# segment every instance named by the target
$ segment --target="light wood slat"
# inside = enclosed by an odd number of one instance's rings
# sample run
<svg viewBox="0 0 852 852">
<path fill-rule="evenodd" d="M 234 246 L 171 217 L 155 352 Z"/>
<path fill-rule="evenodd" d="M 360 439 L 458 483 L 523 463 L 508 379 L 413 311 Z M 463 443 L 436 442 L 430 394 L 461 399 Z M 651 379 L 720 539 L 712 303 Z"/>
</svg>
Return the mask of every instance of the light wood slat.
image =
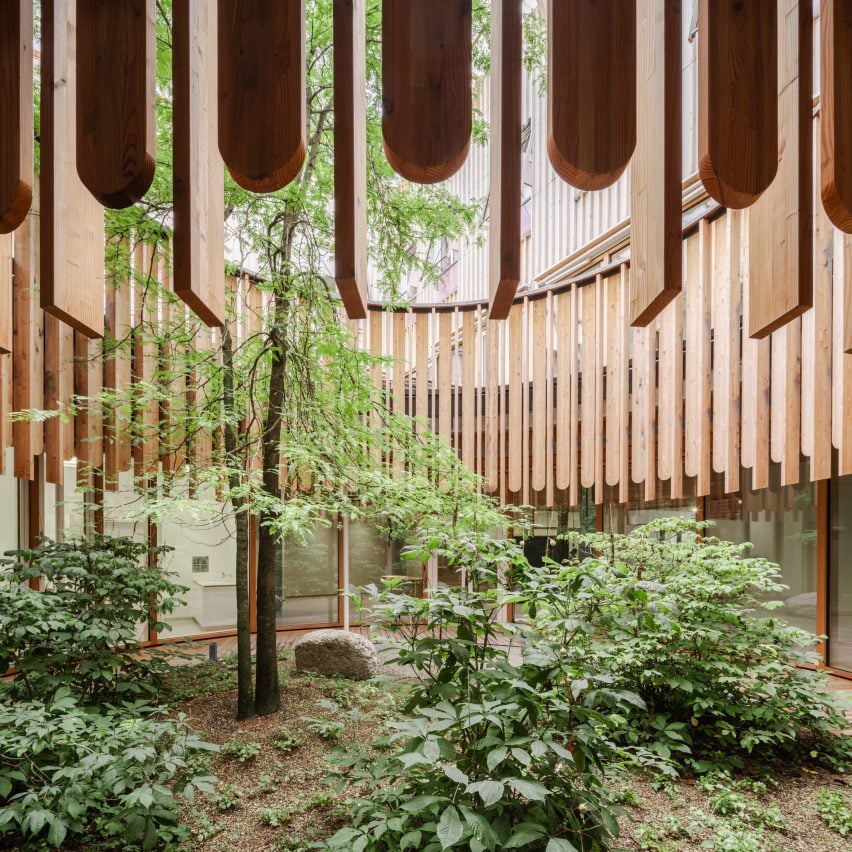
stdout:
<svg viewBox="0 0 852 852">
<path fill-rule="evenodd" d="M 29 0 L 6 0 L 0 7 L 0 116 L 4 117 L 0 125 L 0 234 L 7 234 L 16 229 L 23 221 L 30 209 L 33 191 L 33 141 L 33 3 Z"/>
<path fill-rule="evenodd" d="M 570 403 L 573 390 L 571 382 L 570 360 L 575 354 L 570 312 L 571 292 L 563 292 L 554 298 L 557 327 L 555 344 L 556 374 L 556 391 L 555 414 L 556 419 L 555 440 L 556 466 L 556 487 L 561 490 L 569 488 L 570 468 L 569 436 L 570 432 Z"/>
<path fill-rule="evenodd" d="M 699 174 L 707 192 L 721 204 L 730 208 L 742 208 L 751 205 L 771 183 L 777 171 L 778 33 L 776 0 L 744 3 L 733 0 L 698 0 L 698 67 L 699 117 L 698 122 Z"/>
<path fill-rule="evenodd" d="M 680 355 L 675 333 L 676 315 L 681 306 L 679 300 L 675 300 L 664 309 L 659 318 L 659 370 L 658 403 L 659 408 L 658 429 L 658 474 L 661 481 L 671 481 L 675 464 L 674 451 L 674 439 L 675 419 L 677 415 L 675 403 L 675 361 Z"/>
<path fill-rule="evenodd" d="M 645 419 L 645 431 L 646 435 L 645 448 L 646 457 L 645 462 L 644 497 L 646 502 L 654 501 L 657 496 L 656 490 L 657 480 L 656 449 L 656 384 L 655 375 L 656 369 L 657 335 L 656 324 L 649 324 L 645 329 L 648 339 L 645 353 L 647 360 L 647 392 L 644 399 L 643 412 Z"/>
<path fill-rule="evenodd" d="M 46 410 L 59 411 L 63 405 L 61 381 L 63 354 L 61 348 L 62 337 L 59 320 L 46 314 L 45 323 L 44 392 L 44 404 Z M 60 416 L 54 416 L 45 421 L 44 428 L 45 456 L 45 477 L 48 483 L 63 484 L 63 465 L 64 453 L 62 443 L 63 435 L 62 422 Z"/>
<path fill-rule="evenodd" d="M 811 3 L 804 0 L 779 0 L 779 76 L 778 80 L 779 156 L 778 173 L 772 184 L 754 205 L 750 217 L 750 287 L 748 334 L 753 337 L 764 337 L 807 309 L 812 303 L 812 176 L 812 20 Z"/>
<path fill-rule="evenodd" d="M 369 352 L 377 360 L 371 365 L 370 372 L 372 382 L 382 396 L 382 367 L 380 359 L 383 353 L 383 323 L 384 313 L 380 311 L 373 311 L 369 316 Z M 382 426 L 381 415 L 377 412 L 373 412 L 370 416 L 370 421 L 374 430 L 380 430 Z M 381 454 L 381 450 L 377 445 L 372 452 L 374 461 L 379 462 Z"/>
<path fill-rule="evenodd" d="M 696 484 L 697 496 L 705 496 L 710 493 L 711 477 L 712 433 L 712 404 L 711 321 L 711 313 L 713 280 L 712 257 L 712 234 L 707 220 L 702 220 L 699 226 L 699 277 L 698 282 L 700 295 L 696 302 L 699 326 L 699 356 L 700 410 L 700 443 L 699 464 Z"/>
<path fill-rule="evenodd" d="M 546 329 L 547 313 L 547 301 L 540 299 L 530 303 L 530 312 L 532 363 L 531 379 L 532 385 L 531 427 L 532 431 L 531 486 L 534 491 L 543 491 L 546 486 L 546 467 L 548 438 L 546 409 L 547 401 L 546 357 L 547 335 Z"/>
<path fill-rule="evenodd" d="M 429 363 L 429 320 L 428 315 L 414 316 L 415 353 L 415 416 L 424 419 L 428 417 Z M 422 431 L 422 426 L 418 426 L 418 432 Z"/>
<path fill-rule="evenodd" d="M 103 368 L 101 342 L 90 340 L 76 331 L 74 337 L 74 357 L 75 391 L 79 408 L 75 418 L 75 440 L 77 460 L 77 483 L 79 487 L 93 488 L 95 474 L 103 469 L 103 460 L 102 415 L 99 399 L 102 388 Z"/>
<path fill-rule="evenodd" d="M 546 389 L 545 400 L 546 424 L 545 453 L 546 476 L 545 491 L 545 502 L 547 506 L 555 506 L 555 431 L 554 427 L 555 407 L 555 392 L 554 381 L 556 362 L 556 354 L 554 346 L 555 328 L 555 299 L 553 293 L 548 293 L 545 301 L 546 343 L 545 374 Z"/>
<path fill-rule="evenodd" d="M 489 195 L 488 273 L 490 300 L 489 315 L 490 319 L 504 319 L 508 316 L 520 279 L 521 181 L 521 126 L 522 0 L 505 0 L 491 5 L 491 90 L 490 94 L 491 116 Z"/>
<path fill-rule="evenodd" d="M 296 177 L 303 164 L 306 149 L 305 36 L 305 0 L 282 0 L 274 4 L 261 0 L 218 0 L 218 129 L 219 148 L 228 170 L 239 185 L 252 192 L 267 193 L 281 189 Z"/>
<path fill-rule="evenodd" d="M 27 216 L 16 231 L 14 239 L 13 322 L 12 363 L 12 411 L 23 412 L 35 407 L 36 385 L 42 385 L 42 373 L 36 373 L 38 339 L 36 314 L 38 307 L 34 286 L 33 232 L 33 217 Z M 32 480 L 35 474 L 35 424 L 27 419 L 14 421 L 12 428 L 12 440 L 14 448 L 14 474 L 17 478 Z"/>
<path fill-rule="evenodd" d="M 520 305 L 516 305 L 509 314 L 508 323 L 508 383 L 509 387 L 508 410 L 508 470 L 507 482 L 508 492 L 519 493 L 522 487 L 522 469 L 525 465 L 522 456 L 522 434 L 523 423 L 522 410 L 523 406 L 522 385 L 522 309 Z"/>
<path fill-rule="evenodd" d="M 788 367 L 787 363 L 786 326 L 773 333 L 770 337 L 770 408 L 769 412 L 770 424 L 770 459 L 772 463 L 778 464 L 782 463 L 784 455 L 784 432 L 786 420 L 786 374 Z"/>
<path fill-rule="evenodd" d="M 13 235 L 0 235 L 0 354 L 12 352 L 13 338 L 12 306 L 13 296 Z"/>
<path fill-rule="evenodd" d="M 77 174 L 76 157 L 76 5 L 74 0 L 44 0 L 42 8 L 41 63 L 41 249 L 41 307 L 89 337 L 103 336 L 104 226 L 103 210 L 87 190 Z"/>
<path fill-rule="evenodd" d="M 569 292 L 570 317 L 569 322 L 570 335 L 569 340 L 569 382 L 571 390 L 569 417 L 569 506 L 578 506 L 581 498 L 579 483 L 579 463 L 580 425 L 579 374 L 578 369 L 580 345 L 579 303 L 580 297 L 578 285 L 574 284 Z"/>
<path fill-rule="evenodd" d="M 152 183 L 156 165 L 156 55 L 155 0 L 77 0 L 77 170 L 82 181 L 99 202 L 110 208 L 125 208 L 142 198 Z"/>
<path fill-rule="evenodd" d="M 337 0 L 333 5 L 334 49 L 334 84 L 333 89 L 334 123 L 335 267 L 336 282 L 348 318 L 364 318 L 367 311 L 367 223 L 366 208 L 367 198 L 366 179 L 367 157 L 366 128 L 366 89 L 365 0 Z"/>
<path fill-rule="evenodd" d="M 600 190 L 614 183 L 626 168 L 636 144 L 636 0 L 606 0 L 596 3 L 548 3 L 548 154 L 553 167 L 564 180 L 581 190 Z M 594 85 L 590 85 L 590 75 L 594 76 Z"/>
<path fill-rule="evenodd" d="M 11 442 L 10 426 L 8 417 L 10 409 L 9 398 L 11 379 L 11 356 L 7 354 L 0 354 L 0 474 L 7 475 L 6 450 Z"/>
<path fill-rule="evenodd" d="M 801 320 L 797 318 L 784 327 L 784 341 L 786 346 L 785 359 L 786 365 L 784 375 L 784 431 L 781 467 L 781 484 L 785 486 L 798 484 L 800 472 L 801 386 Z"/>
<path fill-rule="evenodd" d="M 605 471 L 604 422 L 604 381 L 606 354 L 606 302 L 604 281 L 600 274 L 596 279 L 595 285 L 596 295 L 596 334 L 595 357 L 595 443 L 594 447 L 595 459 L 595 504 L 602 504 L 604 497 Z"/>
<path fill-rule="evenodd" d="M 448 441 L 452 443 L 452 395 L 453 391 L 452 374 L 453 355 L 452 344 L 452 334 L 453 314 L 444 312 L 439 315 L 438 396 L 439 413 L 438 424 L 438 433 Z"/>
<path fill-rule="evenodd" d="M 463 314 L 462 327 L 462 459 L 470 469 L 475 470 L 475 366 L 476 334 L 474 315 L 473 311 L 467 311 Z"/>
<path fill-rule="evenodd" d="M 485 490 L 492 493 L 500 487 L 500 476 L 503 466 L 500 462 L 500 401 L 503 387 L 500 380 L 502 350 L 500 343 L 500 337 L 503 330 L 503 324 L 488 323 L 485 328 L 485 341 L 488 353 L 485 363 L 485 380 L 486 386 L 485 409 Z M 453 353 L 448 350 L 447 371 L 451 376 L 450 363 Z M 441 323 L 446 318 L 450 320 L 451 314 L 441 314 Z M 449 410 L 446 417 L 449 423 Z M 444 351 L 443 343 L 440 350 Z"/>
<path fill-rule="evenodd" d="M 644 397 L 648 390 L 648 376 L 647 372 L 648 362 L 647 350 L 648 344 L 648 332 L 646 328 L 633 328 L 631 332 L 632 344 L 631 372 L 632 376 L 631 401 L 631 460 L 630 469 L 632 482 L 638 484 L 644 482 L 647 474 L 646 468 L 647 456 L 646 448 L 647 434 L 647 420 L 645 416 Z"/>
<path fill-rule="evenodd" d="M 814 326 L 813 347 L 810 358 L 813 364 L 813 452 L 811 456 L 811 477 L 813 481 L 830 478 L 832 462 L 832 369 L 833 355 L 832 338 L 833 292 L 832 280 L 834 231 L 824 211 L 818 205 L 815 210 L 814 265 L 815 303 L 812 313 Z"/>
<path fill-rule="evenodd" d="M 521 401 L 521 447 L 522 469 L 522 482 L 520 499 L 522 504 L 527 505 L 531 503 L 530 483 L 531 479 L 530 415 L 530 385 L 531 373 L 530 364 L 532 312 L 529 298 L 524 298 L 521 331 Z"/>
<path fill-rule="evenodd" d="M 685 406 L 684 429 L 684 472 L 687 477 L 694 477 L 698 475 L 700 454 L 701 364 L 699 323 L 700 319 L 700 265 L 703 258 L 700 248 L 704 234 L 695 234 L 689 238 L 686 245 L 685 308 L 685 368 L 683 389 Z"/>
<path fill-rule="evenodd" d="M 433 183 L 447 179 L 460 168 L 468 153 L 472 124 L 471 82 L 472 78 L 472 21 L 470 0 L 446 0 L 439 4 L 426 0 L 382 0 L 382 91 L 383 113 L 382 126 L 385 154 L 392 168 L 406 179 L 419 183 Z"/>
<path fill-rule="evenodd" d="M 849 83 L 852 78 L 852 6 L 844 0 L 820 0 L 820 47 L 821 69 L 820 81 L 821 167 L 820 171 L 822 203 L 829 218 L 839 229 L 852 233 L 852 88 Z"/>
<path fill-rule="evenodd" d="M 174 129 L 173 142 L 174 231 L 172 248 L 174 292 L 209 326 L 222 326 L 225 321 L 224 262 L 224 164 L 218 147 L 217 36 L 217 18 L 215 5 L 201 0 L 184 0 L 174 5 L 173 64 Z"/>
<path fill-rule="evenodd" d="M 731 403 L 731 394 L 729 366 L 732 355 L 732 345 L 729 320 L 731 307 L 730 252 L 731 248 L 731 215 L 713 221 L 712 226 L 712 255 L 713 271 L 710 297 L 712 305 L 713 351 L 712 376 L 712 471 L 723 474 L 727 468 L 727 450 L 729 438 L 729 411 Z"/>
<path fill-rule="evenodd" d="M 405 414 L 405 315 L 401 313 L 394 313 L 392 322 L 393 350 L 392 381 L 392 401 L 394 414 L 401 415 Z M 401 452 L 395 450 L 393 464 L 395 475 L 400 476 L 403 470 L 403 461 Z"/>
<path fill-rule="evenodd" d="M 509 431 L 509 414 L 506 408 L 505 395 L 509 389 L 511 369 L 510 356 L 508 348 L 510 323 L 501 323 L 498 327 L 498 356 L 499 372 L 498 385 L 500 392 L 500 400 L 498 410 L 498 445 L 499 467 L 499 499 L 502 504 L 506 504 L 509 498 L 508 482 L 509 478 L 509 459 L 508 455 Z"/>
<path fill-rule="evenodd" d="M 770 339 L 764 338 L 757 343 L 754 367 L 756 381 L 755 388 L 754 451 L 752 477 L 752 489 L 768 488 L 769 478 L 769 465 L 770 365 Z"/>
<path fill-rule="evenodd" d="M 729 396 L 729 402 L 727 406 L 727 456 L 725 466 L 725 493 L 731 493 L 740 490 L 740 426 L 742 410 L 741 385 L 741 344 L 742 292 L 742 242 L 743 216 L 735 211 L 729 211 L 728 215 L 731 219 L 730 233 L 729 278 L 730 294 L 727 321 L 728 355 L 726 388 Z"/>
<path fill-rule="evenodd" d="M 838 422 L 838 475 L 842 476 L 852 474 L 852 406 L 849 402 L 852 392 L 852 355 L 843 352 L 843 337 L 844 325 L 842 318 L 848 315 L 850 309 L 849 302 L 852 298 L 852 237 L 844 234 L 842 241 L 842 266 L 835 264 L 835 296 L 836 312 L 841 320 L 836 335 L 835 362 L 839 370 L 834 380 L 838 393 L 836 414 Z M 842 268 L 842 276 L 836 271 Z M 836 243 L 841 243 L 839 237 Z"/>
<path fill-rule="evenodd" d="M 585 488 L 593 488 L 595 484 L 596 463 L 595 454 L 596 414 L 596 388 L 595 375 L 597 342 L 596 338 L 597 326 L 597 285 L 590 284 L 581 288 L 579 295 L 581 302 L 582 316 L 580 346 L 581 365 L 580 382 L 580 485 Z"/>
<path fill-rule="evenodd" d="M 631 323 L 640 326 L 647 325 L 681 290 L 681 192 L 682 176 L 681 13 L 679 0 L 637 0 L 637 114 L 643 118 L 638 122 L 636 148 L 631 167 Z"/>
<path fill-rule="evenodd" d="M 619 311 L 620 321 L 618 326 L 620 355 L 620 387 L 618 392 L 620 413 L 620 446 L 619 450 L 620 462 L 620 471 L 618 479 L 618 502 L 625 503 L 628 499 L 630 479 L 629 471 L 630 461 L 630 339 L 632 335 L 628 320 L 630 294 L 629 277 L 629 268 L 626 263 L 620 266 L 620 296 Z"/>
</svg>

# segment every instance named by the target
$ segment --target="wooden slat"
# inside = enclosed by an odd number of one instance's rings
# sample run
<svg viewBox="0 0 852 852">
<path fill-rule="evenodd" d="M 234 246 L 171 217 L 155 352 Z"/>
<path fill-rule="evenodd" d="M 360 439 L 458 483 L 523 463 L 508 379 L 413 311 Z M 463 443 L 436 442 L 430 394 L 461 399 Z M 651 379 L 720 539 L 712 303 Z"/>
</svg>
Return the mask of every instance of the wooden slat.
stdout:
<svg viewBox="0 0 852 852">
<path fill-rule="evenodd" d="M 638 326 L 647 325 L 681 290 L 681 125 L 682 121 L 681 88 L 681 4 L 676 0 L 637 0 L 637 114 L 643 118 L 638 122 L 636 148 L 631 167 L 631 323 Z"/>
<path fill-rule="evenodd" d="M 555 299 L 552 293 L 548 293 L 545 302 L 546 329 L 545 340 L 546 349 L 545 370 L 546 393 L 545 398 L 545 419 L 546 423 L 545 456 L 546 473 L 545 492 L 545 505 L 550 506 L 555 506 L 555 432 L 554 427 L 555 407 L 555 388 L 553 379 L 555 374 L 556 364 L 556 355 L 554 347 L 555 327 Z"/>
<path fill-rule="evenodd" d="M 547 301 L 540 299 L 530 303 L 531 313 L 530 322 L 532 337 L 531 341 L 532 359 L 531 380 L 532 384 L 531 451 L 531 486 L 534 491 L 543 491 L 546 486 L 546 467 L 547 451 L 546 447 L 548 442 L 546 406 L 547 400 L 546 354 L 547 336 L 546 331 Z"/>
<path fill-rule="evenodd" d="M 572 340 L 570 320 L 570 292 L 563 292 L 555 298 L 557 330 L 555 343 L 556 367 L 556 390 L 555 413 L 556 420 L 555 439 L 556 463 L 556 487 L 562 491 L 569 487 L 569 443 L 570 417 L 569 412 L 572 390 L 570 370 L 570 359 L 575 356 Z"/>
<path fill-rule="evenodd" d="M 273 4 L 266 0 L 218 0 L 218 128 L 219 148 L 230 173 L 239 185 L 250 191 L 264 193 L 276 191 L 292 181 L 302 167 L 306 148 L 305 33 L 304 0 L 282 0 Z"/>
<path fill-rule="evenodd" d="M 710 294 L 712 307 L 713 349 L 712 378 L 712 471 L 723 474 L 727 467 L 729 412 L 731 401 L 729 382 L 730 378 L 729 367 L 732 351 L 729 320 L 731 305 L 730 253 L 731 245 L 731 219 L 729 215 L 712 222 L 712 261 L 713 269 Z"/>
<path fill-rule="evenodd" d="M 620 339 L 620 386 L 618 393 L 620 404 L 620 446 L 619 450 L 620 464 L 618 502 L 627 503 L 629 491 L 630 439 L 630 402 L 629 398 L 630 376 L 630 341 L 631 333 L 628 318 L 630 291 L 629 280 L 629 267 L 623 263 L 620 268 L 620 301 L 619 312 L 620 320 L 618 328 Z"/>
<path fill-rule="evenodd" d="M 334 55 L 334 140 L 335 278 L 348 318 L 362 318 L 366 316 L 367 280 L 366 170 L 367 166 L 366 121 L 365 0 L 339 0 L 333 4 Z"/>
<path fill-rule="evenodd" d="M 499 462 L 498 449 L 501 438 L 498 434 L 502 393 L 502 386 L 500 382 L 500 337 L 504 326 L 491 323 L 486 328 L 486 343 L 488 355 L 485 364 L 486 398 L 485 431 L 485 486 L 488 493 L 498 490 L 501 466 Z"/>
<path fill-rule="evenodd" d="M 430 384 L 429 365 L 429 314 L 414 315 L 415 355 L 415 406 L 414 413 L 416 417 L 424 419 L 428 417 L 428 393 Z M 423 427 L 417 427 L 419 431 Z"/>
<path fill-rule="evenodd" d="M 836 393 L 836 407 L 835 412 L 838 455 L 837 473 L 841 476 L 852 474 L 852 405 L 848 402 L 852 396 L 852 355 L 843 352 L 844 344 L 844 317 L 848 316 L 850 308 L 849 303 L 852 298 L 852 236 L 844 235 L 842 241 L 838 238 L 835 256 L 835 301 L 838 324 L 835 335 L 837 342 L 835 346 L 834 357 L 836 371 L 833 380 Z M 842 266 L 837 257 L 842 251 Z M 841 276 L 838 271 L 841 267 L 844 272 Z"/>
<path fill-rule="evenodd" d="M 698 473 L 700 453 L 700 408 L 701 402 L 700 367 L 701 361 L 698 330 L 699 310 L 697 305 L 700 300 L 699 284 L 700 254 L 699 247 L 704 235 L 695 234 L 688 239 L 686 244 L 685 307 L 685 372 L 683 378 L 684 408 L 684 472 L 687 477 L 696 477 Z"/>
<path fill-rule="evenodd" d="M 370 372 L 372 383 L 382 395 L 382 365 L 380 359 L 383 353 L 383 325 L 384 313 L 380 311 L 372 311 L 369 316 L 369 353 L 375 359 L 371 365 Z M 381 415 L 374 411 L 370 416 L 370 421 L 373 429 L 377 431 L 381 429 Z M 381 461 L 381 449 L 377 446 L 373 447 L 373 457 L 376 462 Z"/>
<path fill-rule="evenodd" d="M 522 476 L 520 502 L 524 505 L 529 505 L 531 501 L 531 493 L 530 488 L 531 478 L 530 415 L 530 387 L 531 375 L 530 352 L 532 316 L 530 300 L 526 297 L 523 301 L 520 344 L 521 350 L 521 442 Z"/>
<path fill-rule="evenodd" d="M 13 331 L 12 314 L 13 286 L 13 236 L 0 234 L 0 354 L 12 352 Z"/>
<path fill-rule="evenodd" d="M 451 431 L 452 423 L 452 395 L 453 391 L 452 374 L 453 355 L 452 344 L 452 335 L 453 313 L 440 313 L 439 319 L 438 388 L 438 406 L 439 410 L 438 425 L 438 433 L 450 443 L 452 439 Z"/>
<path fill-rule="evenodd" d="M 76 3 L 71 0 L 45 0 L 42 7 L 41 64 L 41 279 L 40 284 L 41 304 L 44 309 L 89 337 L 99 337 L 103 335 L 104 223 L 103 210 L 85 187 L 77 174 L 76 157 Z"/>
<path fill-rule="evenodd" d="M 91 341 L 77 331 L 74 335 L 74 375 L 75 393 L 78 409 L 75 419 L 75 442 L 77 462 L 77 486 L 89 488 L 94 487 L 94 476 L 103 468 L 102 418 L 99 398 L 102 388 L 103 364 L 101 354 L 101 341 Z"/>
<path fill-rule="evenodd" d="M 0 4 L 0 116 L 4 117 L 0 124 L 0 234 L 10 233 L 21 224 L 29 211 L 32 199 L 33 180 L 33 6 L 31 0 L 8 0 Z"/>
<path fill-rule="evenodd" d="M 597 338 L 597 285 L 590 284 L 582 287 L 579 294 L 582 305 L 582 315 L 580 349 L 581 360 L 580 389 L 580 483 L 583 488 L 594 488 L 596 467 L 595 452 L 596 417 L 596 386 L 595 379 Z"/>
<path fill-rule="evenodd" d="M 495 319 L 507 318 L 520 278 L 521 180 L 521 123 L 522 0 L 505 0 L 501 3 L 493 3 L 491 9 L 491 122 L 489 192 L 489 261 L 488 274 L 490 298 L 489 318 Z"/>
<path fill-rule="evenodd" d="M 581 190 L 600 190 L 614 183 L 626 168 L 636 144 L 636 0 L 604 0 L 596 3 L 581 2 L 549 3 L 548 8 L 548 153 L 553 167 L 564 180 Z"/>
<path fill-rule="evenodd" d="M 440 4 L 428 0 L 382 0 L 382 71 L 383 133 L 385 153 L 392 168 L 406 179 L 419 183 L 434 183 L 448 178 L 458 170 L 466 158 L 470 142 L 472 123 L 471 83 L 472 77 L 472 21 L 470 0 L 444 0 Z"/>
<path fill-rule="evenodd" d="M 776 174 L 778 158 L 777 119 L 778 88 L 777 5 L 775 0 L 745 3 L 734 0 L 698 0 L 698 48 L 699 118 L 698 122 L 699 174 L 707 192 L 721 204 L 730 208 L 742 208 L 750 205 L 767 189 Z"/>
<path fill-rule="evenodd" d="M 392 391 L 393 413 L 399 415 L 405 415 L 405 315 L 401 313 L 394 313 L 392 325 L 393 343 Z M 402 452 L 395 452 L 393 462 L 396 475 L 400 475 L 403 469 Z"/>
<path fill-rule="evenodd" d="M 462 327 L 462 408 L 462 459 L 469 468 L 475 470 L 474 442 L 475 430 L 475 396 L 476 392 L 475 379 L 475 355 L 477 340 L 473 311 L 467 311 L 463 314 Z"/>
<path fill-rule="evenodd" d="M 675 300 L 664 309 L 659 318 L 659 363 L 658 396 L 659 415 L 658 422 L 658 474 L 661 481 L 671 481 L 675 464 L 674 451 L 674 432 L 676 415 L 675 398 L 675 360 L 680 357 L 679 345 L 675 331 L 677 313 L 681 306 L 679 300 Z M 607 444 L 609 448 L 609 432 Z"/>
<path fill-rule="evenodd" d="M 579 287 L 575 284 L 571 289 L 569 295 L 570 314 L 569 325 L 570 330 L 569 345 L 569 383 L 571 387 L 571 395 L 569 413 L 569 506 L 576 506 L 580 504 L 579 470 L 579 462 L 578 458 L 580 437 L 580 424 L 578 356 L 580 343 L 579 306 Z"/>
<path fill-rule="evenodd" d="M 632 376 L 631 389 L 631 459 L 630 470 L 632 482 L 638 484 L 644 482 L 647 474 L 646 467 L 647 458 L 646 443 L 648 439 L 644 400 L 649 388 L 648 365 L 648 331 L 646 327 L 631 329 L 632 346 L 631 371 Z"/>
<path fill-rule="evenodd" d="M 174 5 L 173 64 L 174 129 L 173 142 L 174 231 L 173 238 L 173 290 L 208 326 L 223 326 L 225 319 L 224 264 L 224 166 L 218 147 L 217 124 L 218 107 L 216 70 L 217 18 L 214 5 L 203 0 L 185 0 Z"/>
<path fill-rule="evenodd" d="M 779 148 L 778 174 L 771 185 L 754 205 L 750 217 L 750 285 L 748 334 L 753 337 L 764 337 L 807 309 L 812 303 L 812 133 L 812 6 L 805 0 L 779 0 L 779 74 L 778 78 Z"/>
<path fill-rule="evenodd" d="M 781 485 L 786 486 L 798 485 L 800 472 L 801 386 L 801 320 L 797 318 L 790 322 L 784 329 L 785 357 L 784 386 L 784 412 L 783 447 L 781 463 Z"/>
<path fill-rule="evenodd" d="M 727 319 L 728 354 L 726 389 L 729 395 L 727 429 L 727 457 L 725 467 L 725 493 L 731 493 L 740 490 L 740 428 L 742 403 L 741 394 L 741 344 L 742 292 L 741 274 L 742 270 L 742 238 L 743 222 L 741 213 L 729 212 L 731 219 L 729 251 L 729 270 L 728 274 L 730 293 Z"/>
<path fill-rule="evenodd" d="M 596 323 L 595 368 L 594 378 L 595 382 L 595 420 L 594 424 L 595 436 L 594 440 L 595 486 L 594 500 L 596 504 L 603 504 L 605 479 L 604 462 L 604 379 L 606 355 L 606 307 L 604 281 L 600 274 L 596 279 L 595 285 L 596 295 Z"/>
<path fill-rule="evenodd" d="M 77 0 L 77 90 L 76 103 L 77 169 L 81 180 L 95 197 L 106 207 L 125 208 L 143 197 L 152 183 L 156 165 L 156 57 L 155 0 Z"/>
<path fill-rule="evenodd" d="M 837 227 L 846 232 L 852 232 L 852 85 L 852 6 L 845 0 L 821 0 L 820 8 L 821 28 L 820 54 L 821 60 L 820 94 L 821 154 L 821 194 L 824 207 L 829 218 Z"/>
<path fill-rule="evenodd" d="M 15 233 L 14 252 L 15 256 L 13 294 L 12 411 L 23 412 L 35 407 L 36 386 L 41 384 L 41 373 L 36 372 L 36 352 L 38 344 L 36 312 L 38 308 L 34 287 L 33 250 L 33 217 L 27 216 Z M 14 447 L 14 474 L 17 478 L 32 480 L 35 474 L 34 458 L 36 453 L 35 424 L 27 419 L 15 421 L 12 428 L 12 439 Z"/>
<path fill-rule="evenodd" d="M 508 470 L 507 485 L 510 492 L 516 493 L 522 490 L 522 469 L 525 465 L 522 456 L 522 428 L 523 424 L 522 411 L 523 406 L 522 387 L 522 309 L 520 305 L 515 305 L 509 315 L 508 322 L 508 383 L 509 387 L 508 410 Z"/>
</svg>

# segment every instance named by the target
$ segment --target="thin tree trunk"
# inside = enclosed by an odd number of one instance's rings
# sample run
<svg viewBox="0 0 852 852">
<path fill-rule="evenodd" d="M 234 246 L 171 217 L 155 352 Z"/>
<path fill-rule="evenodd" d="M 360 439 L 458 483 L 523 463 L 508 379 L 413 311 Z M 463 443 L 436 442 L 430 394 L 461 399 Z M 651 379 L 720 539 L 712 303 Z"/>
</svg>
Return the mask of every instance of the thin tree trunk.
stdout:
<svg viewBox="0 0 852 852">
<path fill-rule="evenodd" d="M 237 718 L 243 720 L 253 717 L 255 712 L 254 705 L 251 644 L 249 574 L 249 517 L 244 500 L 234 497 L 240 487 L 240 477 L 238 472 L 242 465 L 242 459 L 237 448 L 237 426 L 238 418 L 234 402 L 233 345 L 230 331 L 226 325 L 222 339 L 223 361 L 223 393 L 226 418 L 224 438 L 229 474 L 229 487 L 231 503 L 235 511 L 236 545 L 237 662 L 238 695 L 237 700 Z"/>
</svg>

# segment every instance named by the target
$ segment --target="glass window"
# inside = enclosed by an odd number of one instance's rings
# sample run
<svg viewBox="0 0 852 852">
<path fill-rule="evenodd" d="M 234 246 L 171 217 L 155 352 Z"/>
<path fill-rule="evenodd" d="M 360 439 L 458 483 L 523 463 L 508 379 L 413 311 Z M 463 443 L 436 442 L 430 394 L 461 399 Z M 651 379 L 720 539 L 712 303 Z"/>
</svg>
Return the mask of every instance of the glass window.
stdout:
<svg viewBox="0 0 852 852">
<path fill-rule="evenodd" d="M 4 508 L 0 515 L 0 554 L 17 549 L 19 545 L 19 481 L 12 475 L 14 462 L 13 451 L 10 447 L 5 453 L 5 467 L 6 473 L 0 476 L 0 503 Z"/>
<path fill-rule="evenodd" d="M 829 592 L 829 647 L 828 664 L 852 672 L 852 475 L 833 478 L 830 485 Z"/>
<path fill-rule="evenodd" d="M 333 624 L 338 622 L 339 583 L 338 564 L 338 529 L 336 523 L 316 525 L 303 541 L 288 539 L 283 541 L 281 549 L 281 563 L 278 567 L 276 582 L 278 610 L 277 621 L 278 625 Z"/>
<path fill-rule="evenodd" d="M 675 499 L 660 497 L 652 501 L 646 501 L 644 497 L 644 483 L 631 483 L 628 492 L 629 501 L 627 505 L 613 503 L 603 506 L 603 531 L 628 534 L 635 529 L 656 519 L 675 517 L 694 521 L 696 502 L 693 497 Z M 661 493 L 663 485 L 658 479 L 657 486 L 657 494 Z"/>
</svg>

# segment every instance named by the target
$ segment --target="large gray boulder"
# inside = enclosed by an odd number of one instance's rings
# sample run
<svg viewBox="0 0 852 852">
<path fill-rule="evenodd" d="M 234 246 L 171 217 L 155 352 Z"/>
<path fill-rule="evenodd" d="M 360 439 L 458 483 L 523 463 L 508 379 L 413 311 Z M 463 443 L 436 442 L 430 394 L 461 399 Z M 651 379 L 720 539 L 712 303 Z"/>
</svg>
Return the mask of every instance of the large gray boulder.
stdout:
<svg viewBox="0 0 852 852">
<path fill-rule="evenodd" d="M 364 680 L 375 676 L 379 669 L 379 661 L 374 647 L 371 641 L 362 635 L 334 629 L 322 629 L 307 634 L 298 640 L 294 646 L 296 670 L 300 672 L 312 672 L 327 676 L 340 676 L 355 680 Z"/>
</svg>

